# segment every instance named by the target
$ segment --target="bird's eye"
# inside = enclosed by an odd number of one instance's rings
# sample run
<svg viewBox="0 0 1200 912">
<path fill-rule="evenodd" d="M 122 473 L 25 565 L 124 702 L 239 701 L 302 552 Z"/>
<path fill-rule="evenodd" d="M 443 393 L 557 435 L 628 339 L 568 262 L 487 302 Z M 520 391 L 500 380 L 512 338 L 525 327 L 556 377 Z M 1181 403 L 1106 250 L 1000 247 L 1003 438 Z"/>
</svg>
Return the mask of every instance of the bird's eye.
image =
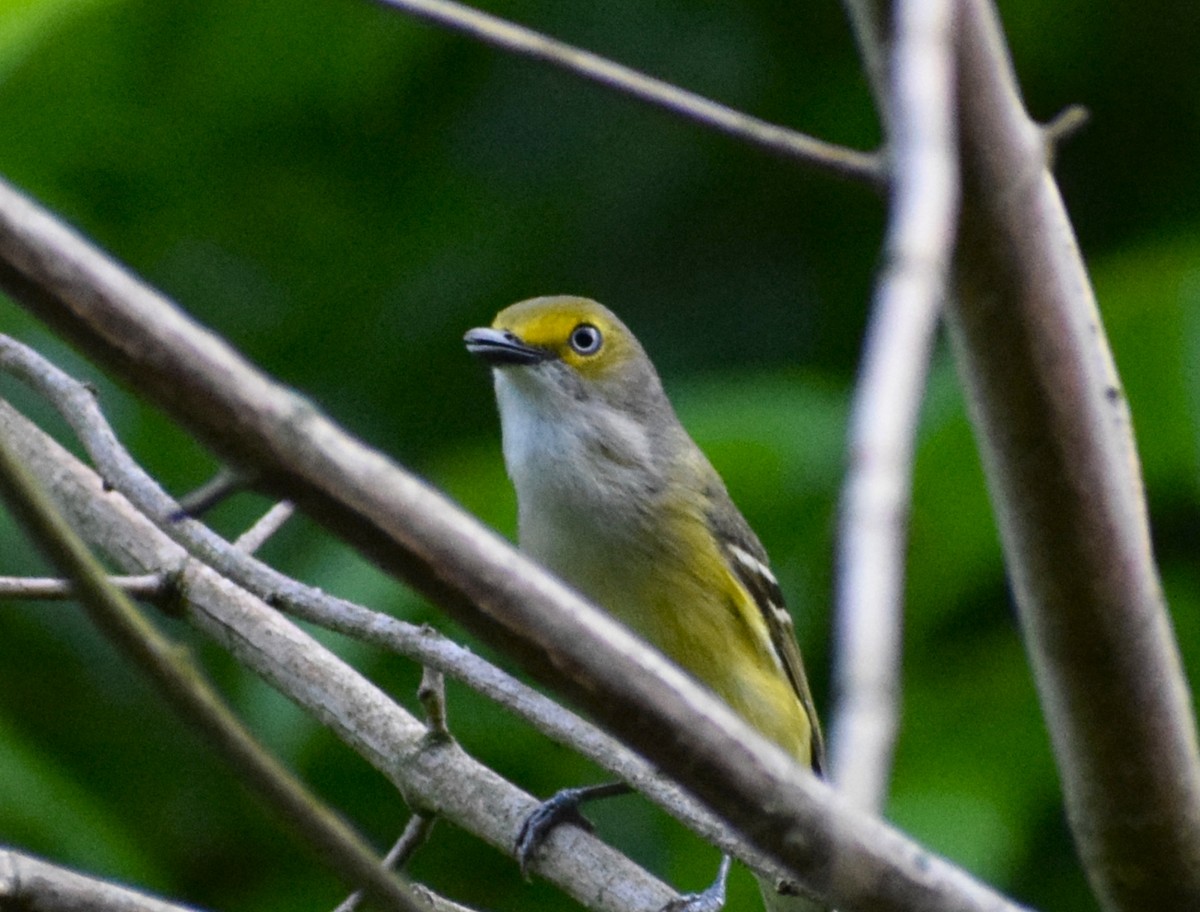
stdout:
<svg viewBox="0 0 1200 912">
<path fill-rule="evenodd" d="M 590 324 L 582 323 L 575 327 L 570 334 L 569 343 L 574 351 L 583 355 L 592 355 L 599 351 L 603 342 L 603 337 L 599 329 Z"/>
</svg>

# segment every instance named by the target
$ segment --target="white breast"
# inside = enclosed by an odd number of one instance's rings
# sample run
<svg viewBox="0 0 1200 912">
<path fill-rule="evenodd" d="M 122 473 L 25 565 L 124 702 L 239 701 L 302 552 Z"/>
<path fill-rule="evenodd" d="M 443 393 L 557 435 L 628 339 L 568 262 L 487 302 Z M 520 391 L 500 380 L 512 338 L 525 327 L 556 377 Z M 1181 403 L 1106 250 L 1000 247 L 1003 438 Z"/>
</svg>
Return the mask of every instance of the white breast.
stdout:
<svg viewBox="0 0 1200 912">
<path fill-rule="evenodd" d="M 518 496 L 520 544 L 523 550 L 593 597 L 599 597 L 592 581 L 611 574 L 624 558 L 631 535 L 630 523 L 635 523 L 647 481 L 655 472 L 650 441 L 644 428 L 597 402 L 578 399 L 526 372 L 497 370 L 495 379 L 496 395 L 501 417 L 505 464 Z"/>
</svg>

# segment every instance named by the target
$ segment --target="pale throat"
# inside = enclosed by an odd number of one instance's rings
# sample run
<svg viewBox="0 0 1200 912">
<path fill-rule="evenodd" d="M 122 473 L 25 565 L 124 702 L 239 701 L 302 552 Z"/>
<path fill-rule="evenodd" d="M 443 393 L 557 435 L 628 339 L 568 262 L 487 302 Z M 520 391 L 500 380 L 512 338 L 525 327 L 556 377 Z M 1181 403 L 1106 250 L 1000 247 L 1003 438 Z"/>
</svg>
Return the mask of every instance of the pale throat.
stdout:
<svg viewBox="0 0 1200 912">
<path fill-rule="evenodd" d="M 527 377 L 511 376 L 509 371 L 497 371 L 495 386 L 501 421 L 505 464 L 517 493 L 521 549 L 596 599 L 598 578 L 620 572 L 622 563 L 635 558 L 628 545 L 641 536 L 630 526 L 644 518 L 647 478 L 656 476 L 651 439 L 646 429 L 633 420 L 597 402 L 581 399 Z"/>
</svg>

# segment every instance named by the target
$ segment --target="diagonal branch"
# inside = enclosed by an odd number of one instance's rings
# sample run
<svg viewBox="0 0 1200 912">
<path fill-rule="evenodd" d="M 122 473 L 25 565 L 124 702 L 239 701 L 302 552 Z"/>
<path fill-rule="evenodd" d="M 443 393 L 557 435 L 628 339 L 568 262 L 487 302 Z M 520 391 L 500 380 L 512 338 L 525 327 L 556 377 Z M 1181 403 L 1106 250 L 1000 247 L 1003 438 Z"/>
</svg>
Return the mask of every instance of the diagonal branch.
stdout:
<svg viewBox="0 0 1200 912">
<path fill-rule="evenodd" d="M 185 906 L 161 900 L 136 890 L 82 874 L 29 855 L 0 846 L 0 908 L 44 912 L 198 912 L 195 906 Z"/>
<path fill-rule="evenodd" d="M 886 0 L 843 0 L 842 4 L 846 11 L 858 49 L 867 83 L 885 128 L 884 135 L 892 135 L 888 70 L 889 64 L 887 47 L 888 19 L 891 13 Z"/>
<path fill-rule="evenodd" d="M 403 832 L 384 857 L 384 864 L 390 868 L 402 869 L 417 850 L 427 841 L 436 821 L 435 817 L 418 812 L 411 816 Z M 334 909 L 334 912 L 357 912 L 366 898 L 365 894 L 361 891 L 356 891 Z"/>
<path fill-rule="evenodd" d="M 579 77 L 792 160 L 879 188 L 886 178 L 879 155 L 841 147 L 746 114 L 583 49 L 568 44 L 493 15 L 450 0 L 374 0 L 379 3 L 468 36 L 484 44 L 550 64 Z"/>
<path fill-rule="evenodd" d="M 290 519 L 294 512 L 294 507 L 290 502 L 282 501 L 272 506 L 253 526 L 236 539 L 232 546 L 237 550 L 246 554 L 253 554 L 268 540 Z"/>
</svg>

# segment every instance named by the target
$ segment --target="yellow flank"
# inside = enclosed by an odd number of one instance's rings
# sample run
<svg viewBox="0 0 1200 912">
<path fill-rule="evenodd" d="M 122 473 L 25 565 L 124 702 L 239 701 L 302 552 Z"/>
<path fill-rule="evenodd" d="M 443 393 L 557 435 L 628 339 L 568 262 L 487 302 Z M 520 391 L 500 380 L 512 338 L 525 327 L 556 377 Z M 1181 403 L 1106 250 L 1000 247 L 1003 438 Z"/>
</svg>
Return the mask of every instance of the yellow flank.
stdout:
<svg viewBox="0 0 1200 912">
<path fill-rule="evenodd" d="M 759 606 L 730 569 L 701 516 L 689 516 L 673 523 L 674 547 L 664 548 L 656 555 L 653 572 L 620 574 L 626 583 L 637 581 L 636 595 L 629 601 L 612 592 L 613 603 L 596 599 L 691 674 L 709 686 L 755 729 L 808 765 L 812 762 L 811 727 L 806 711 L 781 666 Z"/>
</svg>

